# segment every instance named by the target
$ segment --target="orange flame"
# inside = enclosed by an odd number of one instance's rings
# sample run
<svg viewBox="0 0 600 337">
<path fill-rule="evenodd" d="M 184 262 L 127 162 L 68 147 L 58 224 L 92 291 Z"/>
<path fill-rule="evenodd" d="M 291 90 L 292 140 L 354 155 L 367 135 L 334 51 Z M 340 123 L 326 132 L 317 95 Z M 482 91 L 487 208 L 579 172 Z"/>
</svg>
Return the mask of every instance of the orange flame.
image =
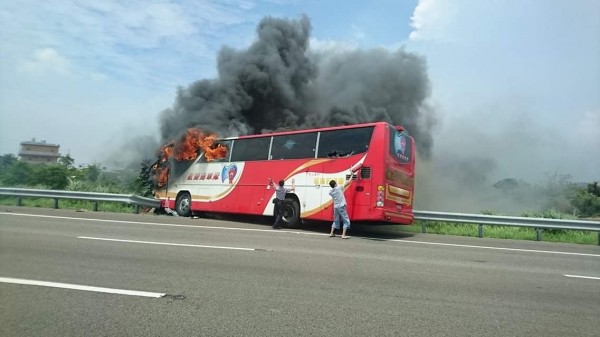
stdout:
<svg viewBox="0 0 600 337">
<path fill-rule="evenodd" d="M 172 156 L 173 152 L 173 144 L 169 144 L 162 147 L 160 151 L 160 157 L 162 162 L 166 161 L 167 160 Z"/>
<path fill-rule="evenodd" d="M 207 148 L 205 151 L 205 156 L 207 161 L 211 161 L 217 159 L 224 158 L 227 154 L 227 147 L 224 146 L 220 144 L 216 144 L 218 145 L 214 148 Z"/>
<path fill-rule="evenodd" d="M 205 153 L 205 156 L 208 161 L 225 157 L 227 152 L 227 148 L 219 144 L 214 149 L 213 146 L 215 139 L 216 141 L 216 136 L 211 134 L 209 135 L 204 135 L 202 131 L 197 129 L 188 129 L 181 142 L 176 145 L 174 151 L 176 160 L 193 160 L 197 158 L 199 150 Z"/>
<path fill-rule="evenodd" d="M 152 170 L 155 181 L 158 187 L 164 187 L 168 180 L 169 169 L 167 161 L 172 157 L 179 161 L 184 160 L 193 160 L 197 158 L 199 152 L 203 152 L 207 161 L 211 161 L 216 159 L 225 158 L 228 148 L 220 144 L 213 146 L 217 136 L 211 134 L 205 135 L 200 129 L 188 129 L 186 133 L 179 142 L 172 142 L 161 147 L 158 154 L 159 158 L 156 163 L 152 166 Z"/>
<path fill-rule="evenodd" d="M 156 167 L 155 172 L 156 182 L 157 186 L 162 187 L 166 185 L 168 180 L 169 167 Z"/>
</svg>

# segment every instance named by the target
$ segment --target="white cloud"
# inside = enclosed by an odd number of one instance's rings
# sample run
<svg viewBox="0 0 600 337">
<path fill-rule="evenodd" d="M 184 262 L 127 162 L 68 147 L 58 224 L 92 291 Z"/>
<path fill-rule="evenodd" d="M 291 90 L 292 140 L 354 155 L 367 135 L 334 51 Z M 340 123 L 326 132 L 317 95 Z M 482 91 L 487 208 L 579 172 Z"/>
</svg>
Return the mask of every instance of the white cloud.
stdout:
<svg viewBox="0 0 600 337">
<path fill-rule="evenodd" d="M 2 22 L 0 50 L 2 57 L 0 64 L 0 109 L 6 113 L 0 113 L 0 147 L 1 153 L 13 152 L 19 141 L 32 137 L 42 137 L 61 144 L 61 149 L 71 149 L 76 160 L 85 162 L 103 159 L 98 156 L 105 140 L 123 123 L 138 123 L 156 133 L 157 114 L 172 103 L 176 87 L 204 77 L 215 71 L 215 57 L 219 48 L 233 39 L 244 39 L 254 31 L 244 28 L 255 24 L 256 16 L 248 16 L 247 10 L 255 5 L 254 1 L 239 2 L 224 0 L 165 0 L 133 1 L 119 0 L 87 1 L 66 0 L 46 2 L 25 0 L 17 2 L 0 0 L 0 18 Z M 82 134 L 95 140 L 83 143 L 79 140 Z M 77 132 L 65 132 L 66 125 Z"/>
<path fill-rule="evenodd" d="M 437 0 L 419 0 L 419 2 L 415 9 L 411 18 L 411 26 L 413 29 L 409 36 L 409 40 L 444 40 L 448 38 L 446 31 L 447 26 L 450 24 L 455 14 L 455 11 L 451 1 Z"/>
<path fill-rule="evenodd" d="M 43 48 L 35 51 L 32 58 L 23 62 L 20 68 L 21 70 L 29 73 L 42 74 L 52 73 L 59 74 L 67 74 L 69 70 L 69 61 L 55 50 L 51 48 Z"/>
<path fill-rule="evenodd" d="M 498 163 L 495 174 L 500 178 L 509 176 L 534 180 L 549 172 L 572 174 L 575 179 L 583 181 L 597 179 L 600 162 L 592 153 L 600 153 L 600 42 L 596 34 L 600 31 L 600 2 L 591 0 L 554 1 L 534 0 L 495 0 L 483 1 L 461 0 L 420 0 L 411 17 L 412 32 L 406 46 L 410 50 L 415 50 L 426 57 L 432 85 L 433 98 L 440 106 L 441 132 L 436 134 L 436 151 L 442 151 L 454 141 L 467 140 L 460 144 L 461 154 L 475 158 L 495 157 Z M 506 153 L 498 147 L 509 142 L 511 145 Z"/>
<path fill-rule="evenodd" d="M 320 53 L 329 54 L 342 53 L 357 50 L 359 47 L 357 41 L 348 41 L 326 40 L 321 40 L 313 37 L 309 39 L 310 48 L 313 52 Z"/>
<path fill-rule="evenodd" d="M 193 79 L 201 77 L 212 69 L 217 51 L 224 41 L 228 41 L 231 27 L 247 24 L 249 19 L 244 14 L 247 9 L 254 6 L 254 2 L 248 1 L 241 3 L 225 1 L 177 1 L 167 0 L 134 2 L 119 0 L 81 2 L 77 1 L 6 3 L 0 3 L 0 16 L 5 23 L 0 35 L 3 40 L 0 50 L 8 63 L 21 64 L 22 70 L 39 71 L 43 60 L 30 57 L 31 50 L 48 48 L 61 53 L 57 56 L 70 62 L 55 60 L 54 67 L 61 71 L 67 71 L 67 63 L 71 72 L 79 74 L 101 73 L 112 78 L 120 78 L 139 85 L 149 85 L 173 88 L 178 85 L 189 83 Z"/>
</svg>

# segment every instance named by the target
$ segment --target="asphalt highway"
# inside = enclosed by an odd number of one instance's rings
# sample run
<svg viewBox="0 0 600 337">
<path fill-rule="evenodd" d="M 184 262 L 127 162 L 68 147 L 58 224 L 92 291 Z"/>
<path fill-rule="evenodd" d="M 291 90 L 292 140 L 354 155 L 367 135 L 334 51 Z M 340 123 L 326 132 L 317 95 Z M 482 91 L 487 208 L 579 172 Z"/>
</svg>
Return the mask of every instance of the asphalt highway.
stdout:
<svg viewBox="0 0 600 337">
<path fill-rule="evenodd" d="M 268 222 L 204 219 L 0 206 L 0 336 L 437 336 L 600 336 L 600 246 L 486 239 L 378 231 L 363 227 L 350 230 L 351 239 L 329 238 L 327 224 L 310 224 L 299 230 L 272 230 Z"/>
</svg>

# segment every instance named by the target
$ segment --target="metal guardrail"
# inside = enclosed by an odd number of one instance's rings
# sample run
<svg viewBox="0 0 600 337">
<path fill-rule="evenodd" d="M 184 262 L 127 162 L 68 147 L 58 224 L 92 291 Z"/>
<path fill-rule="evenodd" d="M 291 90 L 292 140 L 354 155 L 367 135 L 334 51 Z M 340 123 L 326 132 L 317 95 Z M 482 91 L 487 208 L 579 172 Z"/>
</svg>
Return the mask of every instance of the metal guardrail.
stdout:
<svg viewBox="0 0 600 337">
<path fill-rule="evenodd" d="M 565 230 L 576 230 L 593 231 L 598 232 L 598 243 L 600 246 L 600 222 L 595 221 L 557 219 L 504 216 L 500 216 L 444 212 L 420 211 L 413 211 L 415 219 L 423 221 L 422 226 L 422 232 L 426 233 L 427 229 L 427 222 L 433 221 L 459 223 L 478 224 L 478 237 L 483 238 L 483 225 L 501 225 L 505 226 L 535 228 L 536 232 L 536 241 L 542 241 L 542 234 L 544 229 Z"/>
<path fill-rule="evenodd" d="M 424 211 L 413 210 L 415 220 L 422 220 L 422 233 L 427 233 L 427 223 L 431 221 L 478 224 L 478 236 L 483 238 L 483 225 L 497 225 L 532 228 L 536 229 L 536 240 L 541 241 L 543 229 L 580 230 L 598 232 L 598 242 L 600 246 L 600 222 L 592 221 L 538 218 L 484 215 L 460 213 Z M 17 197 L 17 205 L 20 206 L 23 197 L 31 197 L 50 198 L 54 200 L 54 208 L 58 208 L 58 199 L 86 200 L 94 202 L 93 210 L 98 211 L 98 202 L 120 202 L 136 206 L 135 210 L 138 214 L 140 206 L 155 207 L 160 207 L 160 200 L 133 195 L 55 190 L 48 190 L 13 188 L 0 188 L 0 195 Z"/>
<path fill-rule="evenodd" d="M 160 201 L 156 199 L 143 197 L 135 195 L 117 194 L 108 193 L 86 192 L 74 191 L 52 190 L 26 189 L 22 188 L 0 188 L 0 195 L 17 197 L 17 206 L 21 206 L 23 197 L 49 198 L 54 200 L 53 208 L 59 208 L 58 203 L 59 199 L 83 200 L 92 201 L 94 202 L 93 207 L 94 212 L 98 210 L 98 202 L 119 202 L 131 205 L 135 205 L 135 213 L 139 213 L 139 206 L 154 207 L 160 207 Z"/>
</svg>

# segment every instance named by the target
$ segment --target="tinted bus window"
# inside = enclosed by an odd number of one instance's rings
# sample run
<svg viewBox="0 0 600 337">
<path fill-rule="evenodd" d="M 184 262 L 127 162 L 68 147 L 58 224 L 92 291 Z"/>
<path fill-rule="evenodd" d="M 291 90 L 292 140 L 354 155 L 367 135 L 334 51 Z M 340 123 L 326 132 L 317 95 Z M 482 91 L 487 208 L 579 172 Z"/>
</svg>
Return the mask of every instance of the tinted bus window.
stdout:
<svg viewBox="0 0 600 337">
<path fill-rule="evenodd" d="M 271 152 L 271 159 L 275 160 L 284 159 L 291 159 L 314 158 L 315 156 L 317 133 L 313 132 L 314 133 L 307 133 L 290 135 L 278 136 L 274 137 Z"/>
<path fill-rule="evenodd" d="M 363 153 L 368 149 L 373 131 L 373 127 L 366 127 L 362 128 L 348 129 L 321 132 L 319 143 L 318 158 L 328 158 L 345 157 L 359 153 Z"/>
<path fill-rule="evenodd" d="M 406 133 L 397 131 L 396 129 L 390 126 L 389 128 L 390 132 L 390 138 L 389 151 L 392 157 L 393 157 L 398 161 L 403 164 L 410 163 L 411 159 L 411 139 Z"/>
<path fill-rule="evenodd" d="M 232 151 L 231 157 L 231 161 L 244 161 L 263 160 L 267 160 L 268 156 L 270 142 L 271 138 L 269 137 L 264 137 L 261 138 L 238 139 L 234 141 Z"/>
</svg>

